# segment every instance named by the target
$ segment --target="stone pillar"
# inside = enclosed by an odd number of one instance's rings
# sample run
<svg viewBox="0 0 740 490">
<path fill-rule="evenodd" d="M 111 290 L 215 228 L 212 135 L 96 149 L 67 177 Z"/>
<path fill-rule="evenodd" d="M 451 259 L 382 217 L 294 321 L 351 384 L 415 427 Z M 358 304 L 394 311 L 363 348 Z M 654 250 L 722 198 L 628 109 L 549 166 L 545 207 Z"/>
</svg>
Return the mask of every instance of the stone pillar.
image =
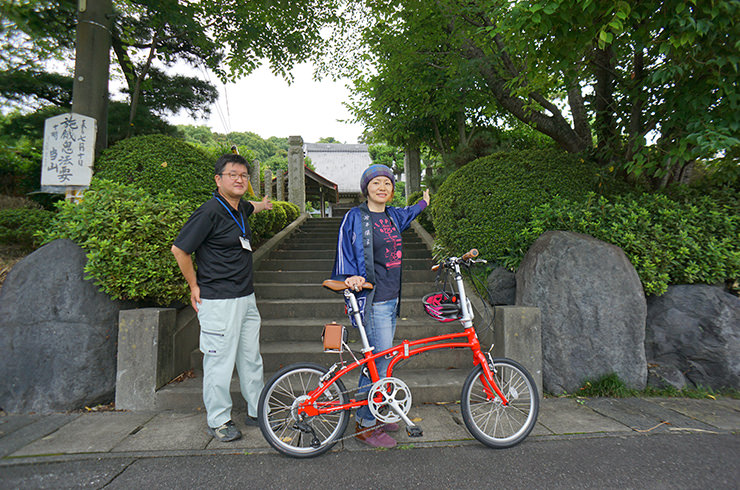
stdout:
<svg viewBox="0 0 740 490">
<path fill-rule="evenodd" d="M 269 168 L 265 168 L 264 173 L 264 181 L 265 189 L 263 195 L 269 197 L 267 198 L 272 199 L 272 173 Z"/>
<path fill-rule="evenodd" d="M 299 136 L 289 136 L 288 164 L 289 182 L 288 195 L 289 201 L 297 205 L 301 213 L 305 212 L 306 208 L 305 179 L 304 163 L 303 144 L 303 139 Z"/>
<path fill-rule="evenodd" d="M 285 172 L 282 170 L 278 170 L 276 176 L 277 177 L 276 181 L 277 187 L 276 196 L 276 200 L 281 201 L 285 200 L 284 192 L 285 182 Z"/>
<path fill-rule="evenodd" d="M 172 338 L 176 329 L 176 310 L 169 308 L 145 308 L 141 309 L 119 311 L 119 322 L 117 368 L 115 404 L 117 409 L 128 410 L 152 410 L 156 408 L 156 390 L 170 381 L 174 376 L 172 366 L 175 353 L 167 340 Z"/>
<path fill-rule="evenodd" d="M 256 196 L 262 196 L 260 181 L 260 164 L 259 160 L 255 159 L 251 165 L 250 179 L 250 183 Z"/>
<path fill-rule="evenodd" d="M 536 307 L 514 306 L 496 306 L 494 321 L 494 357 L 504 357 L 512 359 L 523 365 L 533 377 L 538 389 L 540 400 L 543 395 L 542 372 L 542 340 L 541 317 L 540 309 Z"/>
<path fill-rule="evenodd" d="M 421 189 L 421 173 L 420 150 L 418 146 L 409 145 L 405 148 L 404 165 L 404 169 L 406 176 L 406 195 L 407 197 L 415 192 L 419 192 Z"/>
</svg>

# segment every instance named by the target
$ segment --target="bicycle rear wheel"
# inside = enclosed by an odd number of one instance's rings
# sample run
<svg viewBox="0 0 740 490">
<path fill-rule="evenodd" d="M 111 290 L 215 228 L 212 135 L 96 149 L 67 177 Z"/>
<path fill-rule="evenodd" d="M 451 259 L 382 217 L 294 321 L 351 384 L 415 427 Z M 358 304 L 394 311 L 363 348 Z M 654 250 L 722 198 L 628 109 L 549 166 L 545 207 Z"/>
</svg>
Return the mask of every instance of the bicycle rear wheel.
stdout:
<svg viewBox="0 0 740 490">
<path fill-rule="evenodd" d="M 261 394 L 259 404 L 259 421 L 262 434 L 270 445 L 278 451 L 291 457 L 302 458 L 317 456 L 329 450 L 343 434 L 348 424 L 349 414 L 346 410 L 300 419 L 297 410 L 298 404 L 308 398 L 308 394 L 319 386 L 320 379 L 328 370 L 321 365 L 310 363 L 301 363 L 285 367 L 273 376 L 266 384 Z M 348 400 L 345 387 L 341 381 L 337 380 L 317 399 L 317 404 L 326 404 L 330 403 L 345 404 Z"/>
<path fill-rule="evenodd" d="M 508 405 L 503 404 L 501 398 L 494 393 L 492 397 L 486 393 L 483 377 L 483 370 L 481 366 L 475 367 L 468 376 L 462 389 L 461 402 L 461 409 L 464 422 L 470 433 L 479 441 L 485 445 L 494 448 L 506 448 L 516 445 L 527 437 L 536 424 L 539 408 L 539 400 L 536 386 L 531 376 L 523 366 L 511 359 L 494 359 L 494 376 L 496 384 L 508 401 Z"/>
</svg>

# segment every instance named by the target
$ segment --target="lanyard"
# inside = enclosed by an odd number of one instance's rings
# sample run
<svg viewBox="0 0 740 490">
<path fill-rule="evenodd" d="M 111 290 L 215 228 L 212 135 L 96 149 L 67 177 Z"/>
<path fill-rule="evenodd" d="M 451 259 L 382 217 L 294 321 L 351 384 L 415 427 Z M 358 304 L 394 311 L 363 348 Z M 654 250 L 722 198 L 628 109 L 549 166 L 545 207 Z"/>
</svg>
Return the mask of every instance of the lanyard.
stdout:
<svg viewBox="0 0 740 490">
<path fill-rule="evenodd" d="M 242 213 L 239 213 L 241 220 L 241 225 L 234 215 L 229 207 L 214 193 L 214 196 L 218 201 L 224 207 L 235 222 L 242 232 L 241 236 L 246 237 L 246 230 L 244 221 Z"/>
</svg>

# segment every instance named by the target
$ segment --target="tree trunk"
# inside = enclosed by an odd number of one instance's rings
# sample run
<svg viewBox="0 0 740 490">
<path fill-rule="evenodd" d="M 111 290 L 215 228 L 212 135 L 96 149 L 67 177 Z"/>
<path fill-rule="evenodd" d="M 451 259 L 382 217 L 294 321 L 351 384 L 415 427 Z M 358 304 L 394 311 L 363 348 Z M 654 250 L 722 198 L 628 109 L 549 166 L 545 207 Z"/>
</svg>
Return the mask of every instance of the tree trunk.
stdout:
<svg viewBox="0 0 740 490">
<path fill-rule="evenodd" d="M 645 101 L 645 97 L 641 89 L 644 76 L 644 54 L 641 48 L 638 47 L 633 57 L 633 71 L 632 76 L 633 80 L 632 87 L 632 95 L 630 119 L 629 123 L 628 146 L 626 153 L 626 160 L 631 161 L 639 150 L 640 142 L 643 136 L 642 113 Z"/>
<path fill-rule="evenodd" d="M 591 147 L 590 141 L 584 141 L 570 125 L 557 108 L 543 97 L 535 92 L 529 94 L 531 98 L 539 103 L 553 115 L 546 115 L 545 113 L 528 108 L 525 100 L 511 95 L 511 91 L 505 86 L 508 80 L 500 74 L 492 61 L 488 59 L 482 50 L 469 41 L 463 48 L 461 54 L 467 59 L 480 61 L 480 71 L 491 93 L 501 106 L 521 121 L 531 126 L 538 131 L 552 138 L 565 150 L 572 153 L 578 153 Z"/>
<path fill-rule="evenodd" d="M 131 101 L 127 137 L 131 137 L 133 134 L 135 116 L 141 91 L 141 83 L 146 77 L 152 61 L 157 49 L 157 45 L 159 37 L 159 30 L 154 35 L 152 41 L 149 54 L 146 63 L 139 73 L 135 83 L 134 89 L 131 94 Z"/>
<path fill-rule="evenodd" d="M 109 95 L 108 86 L 109 75 L 111 34 L 110 33 L 112 5 L 111 0 L 103 0 L 96 2 L 91 2 L 85 12 L 79 12 L 76 40 L 76 52 L 73 91 L 72 111 L 84 115 L 92 117 L 97 120 L 97 131 L 95 147 L 95 157 L 99 156 L 100 152 L 107 147 L 107 124 Z"/>
<path fill-rule="evenodd" d="M 598 154 L 603 155 L 610 155 L 614 156 L 619 153 L 616 148 L 618 144 L 614 119 L 615 108 L 613 95 L 614 89 L 614 83 L 612 67 L 614 57 L 612 48 L 608 47 L 604 49 L 594 49 L 592 64 L 596 79 L 594 107 L 595 113 L 595 126 Z"/>
<path fill-rule="evenodd" d="M 406 193 L 407 197 L 416 192 L 421 191 L 421 168 L 420 149 L 418 144 L 408 143 L 405 148 L 404 166 L 406 177 Z"/>
</svg>

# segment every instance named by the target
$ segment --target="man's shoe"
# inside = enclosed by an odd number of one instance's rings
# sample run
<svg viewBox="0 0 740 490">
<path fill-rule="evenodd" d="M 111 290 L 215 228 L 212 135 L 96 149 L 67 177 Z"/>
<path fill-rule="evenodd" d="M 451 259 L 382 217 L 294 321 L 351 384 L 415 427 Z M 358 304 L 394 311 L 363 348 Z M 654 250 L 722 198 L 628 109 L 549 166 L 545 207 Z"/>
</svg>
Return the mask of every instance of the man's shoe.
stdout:
<svg viewBox="0 0 740 490">
<path fill-rule="evenodd" d="M 257 417 L 254 417 L 247 415 L 245 419 L 245 425 L 250 426 L 259 426 L 259 421 Z"/>
<path fill-rule="evenodd" d="M 397 442 L 390 436 L 375 426 L 368 428 L 364 428 L 358 423 L 356 423 L 356 431 L 355 438 L 364 443 L 372 447 L 392 448 L 396 446 Z"/>
<path fill-rule="evenodd" d="M 221 442 L 228 442 L 236 440 L 242 437 L 242 435 L 238 428 L 235 425 L 233 421 L 229 420 L 229 421 L 223 424 L 217 428 L 208 427 L 207 432 L 212 436 Z"/>
</svg>

